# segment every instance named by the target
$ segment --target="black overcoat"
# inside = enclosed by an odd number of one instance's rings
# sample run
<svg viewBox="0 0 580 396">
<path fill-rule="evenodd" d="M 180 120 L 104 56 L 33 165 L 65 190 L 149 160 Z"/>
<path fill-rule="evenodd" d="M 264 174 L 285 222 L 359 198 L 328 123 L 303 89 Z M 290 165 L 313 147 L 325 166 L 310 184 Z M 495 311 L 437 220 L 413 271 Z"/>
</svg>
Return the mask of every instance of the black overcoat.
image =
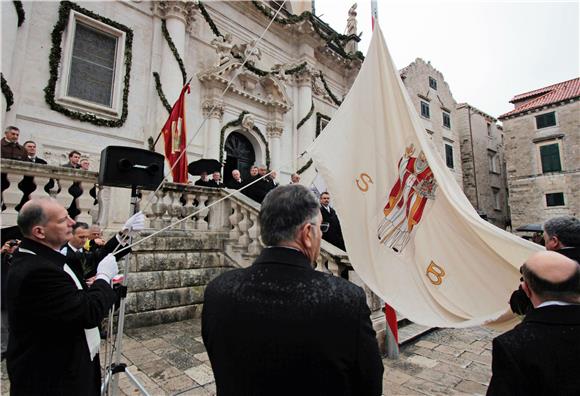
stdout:
<svg viewBox="0 0 580 396">
<path fill-rule="evenodd" d="M 11 384 L 11 396 L 58 395 L 99 395 L 100 385 L 100 368 L 98 353 L 91 362 L 84 329 L 98 326 L 116 300 L 116 294 L 106 281 L 97 279 L 89 289 L 82 280 L 83 289 L 79 290 L 70 275 L 63 270 L 66 259 L 61 253 L 41 244 L 25 238 L 14 258 L 8 274 L 7 285 L 8 310 L 10 329 L 7 353 L 7 369 Z M 26 249 L 36 254 L 25 253 Z"/>
<path fill-rule="evenodd" d="M 343 279 L 314 270 L 305 256 L 297 250 L 274 247 L 265 249 L 249 268 L 229 271 L 209 283 L 206 289 L 202 321 L 202 334 L 215 376 L 218 396 L 269 395 L 331 396 L 351 395 L 382 395 L 382 378 L 383 368 L 364 292 L 361 288 Z"/>
<path fill-rule="evenodd" d="M 552 305 L 534 309 L 527 314 L 522 323 L 504 334 L 495 338 L 493 342 L 492 359 L 492 378 L 487 393 L 489 395 L 527 395 L 554 395 L 565 396 L 580 395 L 580 305 L 559 306 Z"/>
</svg>

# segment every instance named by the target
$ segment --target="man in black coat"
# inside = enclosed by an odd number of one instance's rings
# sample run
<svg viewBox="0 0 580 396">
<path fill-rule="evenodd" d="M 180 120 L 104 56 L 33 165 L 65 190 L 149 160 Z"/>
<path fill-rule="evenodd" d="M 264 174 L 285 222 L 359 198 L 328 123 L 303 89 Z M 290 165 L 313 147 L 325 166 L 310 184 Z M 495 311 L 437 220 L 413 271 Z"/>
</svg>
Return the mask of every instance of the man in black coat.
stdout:
<svg viewBox="0 0 580 396">
<path fill-rule="evenodd" d="M 53 199 L 32 199 L 26 203 L 19 213 L 17 221 L 24 237 L 19 249 L 15 254 L 8 274 L 7 285 L 7 298 L 10 329 L 7 353 L 7 366 L 12 396 L 61 395 L 100 395 L 100 368 L 98 352 L 100 343 L 98 326 L 118 298 L 110 284 L 111 280 L 119 271 L 114 256 L 109 255 L 98 264 L 96 281 L 88 288 L 82 279 L 78 279 L 66 262 L 66 258 L 58 249 L 71 235 L 71 230 L 74 223 L 63 206 Z"/>
<path fill-rule="evenodd" d="M 335 210 L 330 207 L 330 195 L 327 191 L 320 194 L 320 210 L 323 219 L 323 223 L 329 223 L 328 231 L 323 234 L 323 239 L 327 241 L 342 250 L 346 251 L 340 224 L 338 217 Z"/>
<path fill-rule="evenodd" d="M 235 169 L 231 172 L 232 178 L 227 184 L 227 187 L 231 189 L 239 190 L 241 188 L 245 185 L 243 180 L 242 180 L 240 172 L 238 169 Z"/>
<path fill-rule="evenodd" d="M 363 289 L 341 278 L 315 271 L 312 266 L 320 252 L 321 234 L 321 217 L 317 200 L 313 193 L 302 185 L 289 185 L 276 188 L 270 192 L 262 204 L 259 217 L 263 240 L 267 247 L 249 268 L 232 270 L 211 281 L 206 288 L 202 321 L 202 336 L 213 368 L 218 394 L 222 396 L 267 395 L 317 395 L 352 395 L 360 396 L 381 395 L 383 368 Z"/>
<path fill-rule="evenodd" d="M 39 164 L 47 164 L 47 163 L 44 159 L 37 157 L 37 152 L 36 154 L 37 149 L 36 144 L 34 141 L 29 140 L 24 143 L 23 146 L 26 151 L 27 152 L 29 161 Z"/>
<path fill-rule="evenodd" d="M 550 219 L 543 224 L 544 233 L 543 231 L 544 245 L 547 250 L 556 251 L 574 260 L 580 264 L 580 220 L 572 216 L 561 216 Z M 533 308 L 530 300 L 526 295 L 521 286 L 517 290 L 513 292 L 510 298 L 510 306 L 513 312 L 520 315 L 524 315 Z"/>
<path fill-rule="evenodd" d="M 580 266 L 573 260 L 559 253 L 548 251 L 542 251 L 531 256 L 522 267 L 523 281 L 522 288 L 533 303 L 534 309 L 529 312 L 521 323 L 512 330 L 494 339 L 492 354 L 492 376 L 487 395 L 580 395 Z"/>
</svg>

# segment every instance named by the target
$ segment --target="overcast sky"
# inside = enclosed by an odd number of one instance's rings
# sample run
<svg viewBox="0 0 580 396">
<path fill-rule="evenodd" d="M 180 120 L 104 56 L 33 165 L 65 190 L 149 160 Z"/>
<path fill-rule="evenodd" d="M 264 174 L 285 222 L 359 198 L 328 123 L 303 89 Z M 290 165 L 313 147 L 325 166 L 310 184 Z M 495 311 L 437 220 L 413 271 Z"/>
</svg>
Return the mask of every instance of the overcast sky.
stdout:
<svg viewBox="0 0 580 396">
<path fill-rule="evenodd" d="M 509 101 L 514 95 L 580 76 L 579 65 L 579 1 L 480 1 L 466 0 L 458 1 L 378 0 L 379 21 L 391 54 L 397 67 L 401 69 L 418 57 L 428 61 L 443 74 L 457 103 L 466 102 L 495 117 L 513 109 Z M 348 10 L 356 0 L 315 0 L 316 14 L 338 31 L 344 33 Z M 363 32 L 359 48 L 365 55 L 371 37 L 370 0 L 358 0 L 358 30 Z"/>
</svg>

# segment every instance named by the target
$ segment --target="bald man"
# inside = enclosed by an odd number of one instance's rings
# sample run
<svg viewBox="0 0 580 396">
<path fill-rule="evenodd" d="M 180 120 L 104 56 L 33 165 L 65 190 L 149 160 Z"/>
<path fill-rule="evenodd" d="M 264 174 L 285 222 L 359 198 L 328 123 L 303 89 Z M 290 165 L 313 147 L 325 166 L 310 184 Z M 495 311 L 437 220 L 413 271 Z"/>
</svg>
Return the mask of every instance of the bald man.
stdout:
<svg viewBox="0 0 580 396">
<path fill-rule="evenodd" d="M 7 277 L 7 300 L 10 329 L 7 353 L 7 370 L 11 385 L 10 394 L 14 396 L 59 395 L 76 395 L 99 396 L 101 376 L 98 351 L 100 346 L 99 325 L 117 299 L 117 294 L 111 286 L 111 280 L 119 271 L 113 254 L 108 255 L 98 264 L 96 280 L 89 288 L 67 263 L 67 257 L 60 252 L 60 248 L 72 235 L 72 227 L 76 222 L 69 217 L 66 209 L 53 198 L 38 198 L 27 201 L 18 214 L 17 223 L 24 238 L 14 258 Z"/>
<path fill-rule="evenodd" d="M 580 395 L 580 266 L 573 260 L 559 253 L 551 251 L 541 251 L 531 256 L 521 268 L 523 277 L 522 288 L 532 302 L 534 309 L 527 314 L 522 323 L 504 334 L 494 339 L 493 344 L 492 378 L 488 390 L 487 395 Z"/>
</svg>

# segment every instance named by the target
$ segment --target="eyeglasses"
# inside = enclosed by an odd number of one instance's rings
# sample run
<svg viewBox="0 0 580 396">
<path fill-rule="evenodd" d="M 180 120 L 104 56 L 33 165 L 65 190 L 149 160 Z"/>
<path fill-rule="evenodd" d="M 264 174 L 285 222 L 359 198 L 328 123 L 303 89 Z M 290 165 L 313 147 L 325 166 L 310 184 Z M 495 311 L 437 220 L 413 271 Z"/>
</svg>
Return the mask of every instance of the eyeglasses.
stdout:
<svg viewBox="0 0 580 396">
<path fill-rule="evenodd" d="M 329 229 L 330 224 L 327 222 L 323 223 L 321 223 L 320 228 L 322 232 L 322 233 L 326 233 Z"/>
</svg>

